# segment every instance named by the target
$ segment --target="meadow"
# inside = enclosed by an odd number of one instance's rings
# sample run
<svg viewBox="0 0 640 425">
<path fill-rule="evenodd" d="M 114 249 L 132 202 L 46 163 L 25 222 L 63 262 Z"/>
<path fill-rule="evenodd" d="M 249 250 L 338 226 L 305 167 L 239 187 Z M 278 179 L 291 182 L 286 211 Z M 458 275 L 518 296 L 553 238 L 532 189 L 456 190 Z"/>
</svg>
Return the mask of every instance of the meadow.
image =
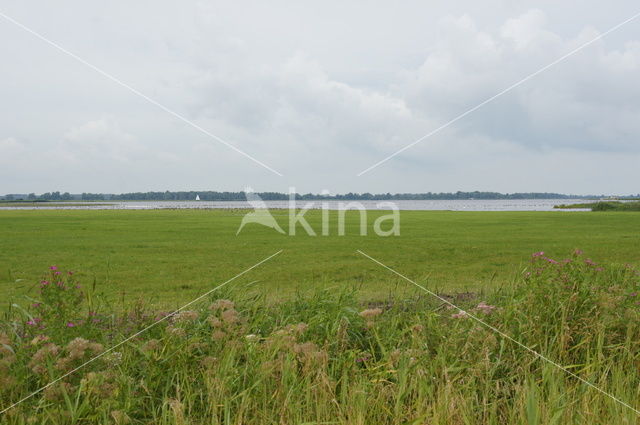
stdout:
<svg viewBox="0 0 640 425">
<path fill-rule="evenodd" d="M 176 312 L 159 311 L 142 303 L 128 311 L 114 312 L 95 304 L 95 292 L 79 284 L 74 275 L 53 266 L 38 285 L 38 302 L 14 311 L 0 322 L 0 421 L 4 424 L 527 424 L 632 424 L 640 422 L 640 343 L 639 271 L 629 266 L 597 263 L 577 251 L 558 261 L 541 252 L 533 255 L 523 273 L 506 286 L 479 294 L 433 297 L 423 293 L 408 297 L 394 296 L 381 303 L 362 305 L 353 289 L 319 290 L 274 304 L 265 303 L 267 292 L 250 295 L 236 286 L 225 287 L 198 303 Z"/>
<path fill-rule="evenodd" d="M 640 264 L 637 236 L 640 226 L 640 215 L 622 213 L 556 212 L 479 212 L 401 211 L 401 235 L 396 237 L 378 237 L 371 230 L 373 220 L 384 212 L 369 211 L 369 235 L 358 235 L 359 217 L 355 212 L 347 214 L 346 236 L 337 236 L 337 214 L 332 211 L 329 236 L 309 236 L 300 228 L 295 236 L 282 235 L 266 227 L 251 224 L 235 236 L 245 210 L 170 210 L 130 211 L 46 210 L 22 211 L 0 210 L 0 310 L 32 291 L 44 268 L 53 265 L 72 271 L 86 284 L 95 284 L 99 293 L 113 303 L 130 305 L 140 298 L 163 307 L 176 307 L 235 275 L 277 251 L 284 250 L 276 261 L 270 262 L 235 282 L 240 287 L 270 289 L 276 298 L 317 288 L 359 285 L 364 298 L 379 299 L 407 285 L 395 286 L 396 278 L 355 252 L 359 249 L 413 278 L 441 291 L 476 291 L 504 284 L 520 272 L 532 252 L 544 251 L 553 256 L 560 256 L 579 248 L 595 258 L 620 263 Z M 319 234 L 321 225 L 321 212 L 311 210 L 307 215 L 309 223 Z M 274 211 L 276 218 L 287 230 L 287 211 Z"/>
<path fill-rule="evenodd" d="M 359 216 L 348 213 L 346 236 L 287 236 L 253 224 L 235 236 L 244 211 L 223 210 L 85 211 L 10 211 L 0 211 L 0 265 L 4 269 L 0 326 L 0 424 L 394 424 L 640 424 L 640 284 L 638 235 L 639 215 L 621 212 L 402 212 L 400 237 L 359 236 Z M 214 288 L 282 249 L 280 254 L 222 287 Z M 406 280 L 355 251 L 360 250 L 406 276 Z M 309 213 L 309 223 L 319 232 L 321 216 L 319 211 Z M 276 217 L 286 230 L 285 211 L 275 211 Z M 205 297 L 180 309 L 175 309 L 210 291 Z M 370 212 L 369 223 L 383 213 Z M 338 228 L 333 215 L 330 228 Z"/>
</svg>

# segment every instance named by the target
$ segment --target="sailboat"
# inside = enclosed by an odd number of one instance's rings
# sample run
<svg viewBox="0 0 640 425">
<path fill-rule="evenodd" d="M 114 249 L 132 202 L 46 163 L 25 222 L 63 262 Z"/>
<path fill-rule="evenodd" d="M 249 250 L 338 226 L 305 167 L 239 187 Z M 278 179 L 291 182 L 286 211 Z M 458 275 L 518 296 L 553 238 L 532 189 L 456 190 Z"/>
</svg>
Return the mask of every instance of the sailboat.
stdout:
<svg viewBox="0 0 640 425">
<path fill-rule="evenodd" d="M 198 201 L 200 201 L 200 199 L 199 195 L 196 195 L 196 196 L 195 200 Z"/>
</svg>

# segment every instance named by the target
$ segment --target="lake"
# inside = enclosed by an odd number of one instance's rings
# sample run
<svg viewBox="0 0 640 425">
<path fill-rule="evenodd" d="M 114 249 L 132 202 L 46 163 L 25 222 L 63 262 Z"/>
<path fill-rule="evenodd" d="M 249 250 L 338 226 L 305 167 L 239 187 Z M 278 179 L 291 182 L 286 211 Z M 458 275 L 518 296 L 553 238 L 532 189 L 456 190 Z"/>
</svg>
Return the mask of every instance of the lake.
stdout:
<svg viewBox="0 0 640 425">
<path fill-rule="evenodd" d="M 367 209 L 390 209 L 387 207 L 378 205 L 384 202 L 392 202 L 401 210 L 441 210 L 464 211 L 590 211 L 585 209 L 560 210 L 552 208 L 556 205 L 577 203 L 598 202 L 594 200 L 567 199 L 520 199 L 516 200 L 409 200 L 387 201 L 356 201 Z M 44 206 L 22 206 L 0 207 L 0 210 L 5 209 L 90 209 L 94 210 L 113 209 L 219 209 L 251 209 L 251 205 L 245 201 L 106 201 L 99 201 L 99 205 L 87 205 L 87 202 L 68 203 L 68 205 Z M 349 201 L 296 201 L 296 207 L 301 208 L 312 202 L 311 208 L 322 208 L 322 202 L 328 203 L 328 208 L 333 210 L 342 209 Z M 270 209 L 285 209 L 289 207 L 288 201 L 265 201 L 266 206 Z"/>
</svg>

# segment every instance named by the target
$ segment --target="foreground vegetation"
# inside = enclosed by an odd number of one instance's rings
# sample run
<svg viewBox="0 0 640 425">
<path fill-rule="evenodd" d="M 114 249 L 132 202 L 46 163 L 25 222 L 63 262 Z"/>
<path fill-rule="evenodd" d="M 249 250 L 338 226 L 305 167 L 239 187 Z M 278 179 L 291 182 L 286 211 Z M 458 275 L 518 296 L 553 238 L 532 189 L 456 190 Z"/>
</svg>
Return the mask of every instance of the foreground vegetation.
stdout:
<svg viewBox="0 0 640 425">
<path fill-rule="evenodd" d="M 236 233 L 245 211 L 237 210 L 69 211 L 26 211 L 0 210 L 0 312 L 34 291 L 33 283 L 39 279 L 43 267 L 52 264 L 74 272 L 85 283 L 96 283 L 96 290 L 114 309 L 129 308 L 140 298 L 161 308 L 171 309 L 209 290 L 215 282 L 223 282 L 278 250 L 285 250 L 278 258 L 261 266 L 258 274 L 244 276 L 236 282 L 240 288 L 266 291 L 271 301 L 279 301 L 286 295 L 323 288 L 350 285 L 360 286 L 358 296 L 364 300 L 380 300 L 403 287 L 391 282 L 378 266 L 355 252 L 360 249 L 412 277 L 446 292 L 483 290 L 506 284 L 527 262 L 531 252 L 543 250 L 553 257 L 563 255 L 578 247 L 603 260 L 640 265 L 637 237 L 640 226 L 640 215 L 614 212 L 485 212 L 401 211 L 401 235 L 397 237 L 377 237 L 370 229 L 375 218 L 387 212 L 369 211 L 369 236 L 359 236 L 359 217 L 355 211 L 347 215 L 346 236 L 337 236 L 337 213 L 331 211 L 329 236 L 309 236 L 299 227 L 296 236 L 282 235 L 271 229 L 253 224 Z M 306 215 L 311 226 L 320 234 L 322 216 L 319 211 L 309 211 Z M 284 229 L 288 229 L 286 211 L 273 210 L 273 214 Z"/>
<path fill-rule="evenodd" d="M 613 201 L 599 201 L 601 202 L 591 203 L 565 204 L 554 206 L 554 208 L 561 209 L 590 209 L 593 211 L 640 211 L 640 201 L 627 202 Z"/>
<path fill-rule="evenodd" d="M 231 285 L 212 294 L 212 298 L 175 313 L 162 312 L 142 303 L 127 312 L 111 311 L 101 305 L 93 287 L 54 266 L 38 285 L 34 298 L 5 314 L 0 326 L 0 411 L 56 379 L 64 378 L 4 413 L 0 420 L 7 424 L 302 424 L 525 424 L 638 424 L 640 385 L 640 333 L 639 272 L 630 266 L 598 264 L 577 252 L 565 260 L 535 253 L 526 269 L 508 285 L 487 292 L 440 295 L 463 310 L 458 310 L 421 291 L 363 306 L 351 290 L 324 290 L 268 306 L 263 295 L 251 295 Z M 475 316 L 633 407 L 628 408 L 477 322 Z M 64 375 L 122 340 L 156 324 L 72 374 Z"/>
</svg>

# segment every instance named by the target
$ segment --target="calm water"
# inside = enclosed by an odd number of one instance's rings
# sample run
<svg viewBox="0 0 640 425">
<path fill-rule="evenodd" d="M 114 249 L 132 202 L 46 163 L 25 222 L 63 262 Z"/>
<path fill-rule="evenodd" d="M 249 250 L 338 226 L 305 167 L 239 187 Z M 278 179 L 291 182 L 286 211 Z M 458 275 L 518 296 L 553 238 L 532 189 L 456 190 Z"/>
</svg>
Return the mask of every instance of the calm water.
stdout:
<svg viewBox="0 0 640 425">
<path fill-rule="evenodd" d="M 574 203 L 597 202 L 593 200 L 578 200 L 536 199 L 534 200 L 408 200 L 394 202 L 400 210 L 442 210 L 465 211 L 589 211 L 587 210 L 554 210 L 553 206 L 561 204 Z M 105 202 L 100 201 L 101 205 L 90 206 L 69 204 L 64 206 L 20 207 L 0 207 L 0 209 L 93 209 L 99 210 L 108 209 L 226 209 L 253 208 L 247 202 L 209 201 L 145 201 Z M 387 207 L 378 205 L 384 201 L 357 201 L 367 209 L 390 209 Z M 288 201 L 265 201 L 268 208 L 279 209 L 288 208 Z M 310 208 L 322 208 L 321 201 L 296 201 L 297 208 L 301 208 L 310 202 L 314 205 Z M 349 201 L 328 201 L 330 209 L 341 209 Z"/>
</svg>

